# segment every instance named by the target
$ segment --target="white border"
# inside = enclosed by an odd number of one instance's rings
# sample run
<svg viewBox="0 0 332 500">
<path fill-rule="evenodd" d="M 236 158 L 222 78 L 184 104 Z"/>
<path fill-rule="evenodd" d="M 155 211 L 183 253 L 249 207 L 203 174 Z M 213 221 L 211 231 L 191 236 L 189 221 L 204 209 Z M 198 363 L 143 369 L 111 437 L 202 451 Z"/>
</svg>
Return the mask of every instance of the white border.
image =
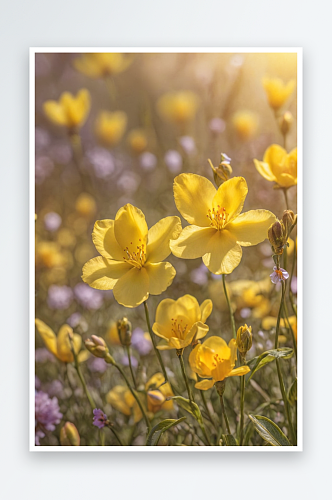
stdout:
<svg viewBox="0 0 332 500">
<path fill-rule="evenodd" d="M 303 451 L 303 215 L 303 71 L 303 50 L 299 47 L 270 47 L 266 48 L 252 47 L 127 47 L 30 47 L 29 88 L 30 97 L 29 126 L 29 390 L 29 451 L 36 452 L 79 452 L 83 451 L 96 452 L 191 452 L 215 452 L 219 453 L 232 452 L 296 452 Z M 297 137 L 298 159 L 298 184 L 297 201 L 298 221 L 297 225 L 298 237 L 298 252 L 297 265 L 298 287 L 298 357 L 297 361 L 298 389 L 297 401 L 298 407 L 297 417 L 298 445 L 293 447 L 257 447 L 253 446 L 243 447 L 201 447 L 197 446 L 191 447 L 160 446 L 156 447 L 135 446 L 111 447 L 91 446 L 71 447 L 35 446 L 35 365 L 34 360 L 35 338 L 35 262 L 34 258 L 35 252 L 35 112 L 35 53 L 81 53 L 84 52 L 159 53 L 297 53 Z"/>
</svg>

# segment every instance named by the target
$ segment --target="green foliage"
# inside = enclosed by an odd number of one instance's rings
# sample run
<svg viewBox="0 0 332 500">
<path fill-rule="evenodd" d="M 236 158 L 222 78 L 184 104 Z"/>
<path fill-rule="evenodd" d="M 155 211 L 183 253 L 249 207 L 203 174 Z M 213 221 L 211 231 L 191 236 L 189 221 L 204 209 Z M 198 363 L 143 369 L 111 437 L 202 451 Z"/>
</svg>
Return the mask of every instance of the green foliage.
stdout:
<svg viewBox="0 0 332 500">
<path fill-rule="evenodd" d="M 290 442 L 285 435 L 281 430 L 276 424 L 266 417 L 262 416 L 258 416 L 248 415 L 253 424 L 255 429 L 264 440 L 268 443 L 273 446 L 291 446 Z"/>
<path fill-rule="evenodd" d="M 146 444 L 148 446 L 153 446 L 157 445 L 159 441 L 162 434 L 172 427 L 176 425 L 185 420 L 186 420 L 186 416 L 181 418 L 176 420 L 177 419 L 166 419 L 160 422 L 155 426 L 153 427 L 147 437 Z"/>
<path fill-rule="evenodd" d="M 283 348 L 273 349 L 265 352 L 258 356 L 252 359 L 247 362 L 251 369 L 251 371 L 248 376 L 246 382 L 250 382 L 249 381 L 257 371 L 267 364 L 277 359 L 288 359 L 292 357 L 294 352 L 292 348 L 286 347 Z"/>
</svg>

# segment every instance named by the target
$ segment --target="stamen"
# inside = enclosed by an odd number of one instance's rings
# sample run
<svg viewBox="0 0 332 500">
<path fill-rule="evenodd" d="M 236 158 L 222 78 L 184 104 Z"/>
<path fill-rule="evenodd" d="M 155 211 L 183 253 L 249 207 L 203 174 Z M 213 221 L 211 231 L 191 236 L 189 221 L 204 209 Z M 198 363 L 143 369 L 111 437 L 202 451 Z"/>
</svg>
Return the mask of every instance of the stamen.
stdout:
<svg viewBox="0 0 332 500">
<path fill-rule="evenodd" d="M 137 246 L 137 247 L 136 251 L 132 250 L 131 250 L 127 247 L 124 249 L 125 255 L 123 258 L 125 262 L 129 263 L 130 264 L 138 269 L 140 269 L 144 266 L 146 259 L 145 247 L 143 243 L 142 245 Z M 132 246 L 132 241 L 131 244 Z"/>
<path fill-rule="evenodd" d="M 209 218 L 211 226 L 217 228 L 215 229 L 221 230 L 226 225 L 228 221 L 229 215 L 226 211 L 226 207 L 220 207 L 220 205 L 218 205 L 216 210 L 213 206 L 212 211 L 210 208 L 208 211 L 207 217 Z"/>
</svg>

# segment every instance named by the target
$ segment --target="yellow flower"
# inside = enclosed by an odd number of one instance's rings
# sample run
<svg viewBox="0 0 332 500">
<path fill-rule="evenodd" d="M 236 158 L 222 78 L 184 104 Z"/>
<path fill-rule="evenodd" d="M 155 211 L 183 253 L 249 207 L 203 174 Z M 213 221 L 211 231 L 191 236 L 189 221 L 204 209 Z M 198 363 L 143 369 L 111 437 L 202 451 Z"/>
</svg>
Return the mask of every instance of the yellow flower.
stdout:
<svg viewBox="0 0 332 500">
<path fill-rule="evenodd" d="M 173 401 L 171 400 L 167 401 L 166 399 L 174 396 L 174 394 L 169 383 L 164 383 L 165 379 L 162 373 L 157 373 L 152 376 L 146 384 L 145 389 L 147 392 L 147 407 L 149 412 L 155 413 L 160 410 L 168 410 L 168 411 L 173 409 Z"/>
<path fill-rule="evenodd" d="M 142 129 L 139 128 L 131 130 L 127 137 L 127 141 L 133 153 L 137 154 L 141 154 L 144 150 L 145 151 L 148 145 L 148 140 L 146 132 Z"/>
<path fill-rule="evenodd" d="M 142 418 L 142 414 L 138 404 L 134 397 L 128 388 L 123 386 L 117 385 L 107 393 L 106 397 L 106 401 L 123 414 L 128 416 L 133 415 L 135 423 L 139 422 Z"/>
<path fill-rule="evenodd" d="M 237 134 L 241 140 L 245 141 L 251 139 L 256 133 L 258 129 L 258 118 L 256 114 L 252 112 L 248 111 L 240 111 L 235 114 L 232 119 L 233 125 Z"/>
<path fill-rule="evenodd" d="M 276 317 L 270 316 L 266 316 L 262 321 L 262 328 L 265 330 L 271 330 L 271 329 L 276 327 L 277 319 Z M 293 331 L 296 341 L 297 339 L 297 319 L 295 315 L 288 317 L 289 323 Z M 283 328 L 288 328 L 288 323 L 284 318 L 280 318 L 280 327 Z M 286 341 L 286 337 L 282 336 L 285 342 Z M 280 341 L 280 337 L 279 335 L 279 339 Z"/>
<path fill-rule="evenodd" d="M 263 85 L 266 92 L 269 104 L 272 109 L 277 110 L 284 104 L 293 92 L 295 87 L 295 81 L 291 80 L 286 84 L 279 78 L 263 78 Z"/>
<path fill-rule="evenodd" d="M 179 91 L 177 92 L 169 92 L 160 97 L 157 103 L 157 110 L 162 118 L 172 123 L 179 123 L 181 124 L 189 121 L 193 119 L 196 113 L 198 105 L 198 98 L 192 91 Z"/>
<path fill-rule="evenodd" d="M 95 214 L 97 209 L 96 202 L 95 200 L 90 194 L 86 193 L 81 193 L 76 200 L 75 204 L 75 208 L 77 212 L 81 215 L 85 217 L 89 217 Z"/>
<path fill-rule="evenodd" d="M 241 177 L 235 177 L 225 182 L 216 190 L 210 181 L 204 177 L 194 174 L 180 174 L 174 181 L 174 196 L 176 205 L 180 213 L 191 225 L 184 228 L 176 241 L 171 241 L 171 250 L 175 256 L 186 259 L 193 259 L 202 257 L 204 263 L 213 274 L 229 274 L 239 265 L 242 255 L 242 246 L 251 246 L 262 242 L 267 236 L 268 227 L 277 219 L 270 211 L 259 209 L 240 214 L 248 191 L 246 180 Z"/>
<path fill-rule="evenodd" d="M 117 324 L 115 321 L 111 321 L 109 324 L 109 326 L 106 335 L 106 339 L 110 344 L 115 345 L 121 345 L 121 343 L 118 332 Z"/>
<path fill-rule="evenodd" d="M 141 210 L 128 203 L 118 211 L 114 220 L 103 220 L 95 222 L 92 238 L 97 250 L 102 255 L 88 261 L 83 268 L 82 280 L 94 288 L 104 290 L 113 290 L 115 299 L 121 304 L 127 307 L 136 307 L 148 298 L 149 294 L 158 295 L 167 289 L 173 281 L 176 271 L 170 263 L 162 261 L 171 253 L 169 240 L 177 238 L 181 230 L 181 223 L 179 217 L 167 217 L 161 220 L 148 230 L 144 215 Z"/>
<path fill-rule="evenodd" d="M 128 68 L 132 61 L 132 57 L 119 53 L 86 53 L 88 54 L 83 54 L 78 58 L 74 60 L 74 67 L 83 74 L 92 78 L 97 78 L 114 75 L 123 72 Z"/>
<path fill-rule="evenodd" d="M 254 158 L 254 163 L 259 173 L 267 180 L 276 182 L 281 188 L 288 188 L 297 184 L 297 148 L 293 149 L 288 155 L 285 149 L 278 145 L 273 144 L 264 153 L 263 161 L 259 161 Z"/>
<path fill-rule="evenodd" d="M 75 129 L 82 126 L 85 122 L 90 109 L 90 95 L 87 89 L 81 89 L 75 97 L 71 93 L 67 92 L 62 93 L 59 99 L 59 101 L 51 100 L 45 102 L 43 107 L 46 115 L 50 121 L 57 125 L 66 127 L 69 129 Z"/>
<path fill-rule="evenodd" d="M 196 389 L 205 390 L 212 388 L 215 383 L 223 380 L 228 377 L 235 376 L 243 376 L 251 370 L 248 366 L 242 366 L 234 369 L 236 358 L 237 360 L 237 351 L 236 340 L 232 339 L 228 344 L 221 338 L 216 336 L 212 336 L 203 343 L 196 346 L 190 354 L 189 361 L 192 370 L 197 373 L 200 377 L 211 379 L 209 380 L 203 380 L 195 384 Z"/>
<path fill-rule="evenodd" d="M 124 112 L 120 111 L 112 112 L 103 111 L 98 115 L 95 126 L 95 132 L 99 140 L 104 144 L 108 146 L 114 146 L 119 143 L 122 138 L 126 128 L 127 122 L 127 116 Z"/>
<path fill-rule="evenodd" d="M 47 349 L 61 361 L 66 363 L 70 363 L 74 361 L 74 357 L 71 349 L 71 345 L 68 337 L 71 336 L 75 353 L 77 354 L 79 363 L 85 361 L 90 355 L 88 351 L 84 350 L 79 353 L 82 343 L 82 339 L 80 335 L 74 334 L 72 329 L 69 325 L 65 324 L 60 328 L 57 337 L 51 328 L 39 319 L 35 319 L 35 322 L 37 329 L 43 340 Z"/>
<path fill-rule="evenodd" d="M 61 253 L 61 249 L 60 245 L 55 242 L 43 241 L 36 241 L 36 266 L 41 265 L 50 268 L 58 266 L 63 266 L 66 264 L 66 260 L 65 256 Z"/>
<path fill-rule="evenodd" d="M 210 328 L 204 323 L 212 311 L 212 304 L 211 300 L 207 299 L 199 306 L 197 299 L 192 296 L 187 294 L 177 300 L 167 299 L 161 301 L 157 308 L 156 315 L 156 321 L 153 325 L 152 329 L 156 335 L 164 339 L 163 343 L 158 345 L 158 349 L 162 350 L 171 349 L 182 349 L 188 346 L 194 339 L 198 340 L 206 336 Z"/>
</svg>

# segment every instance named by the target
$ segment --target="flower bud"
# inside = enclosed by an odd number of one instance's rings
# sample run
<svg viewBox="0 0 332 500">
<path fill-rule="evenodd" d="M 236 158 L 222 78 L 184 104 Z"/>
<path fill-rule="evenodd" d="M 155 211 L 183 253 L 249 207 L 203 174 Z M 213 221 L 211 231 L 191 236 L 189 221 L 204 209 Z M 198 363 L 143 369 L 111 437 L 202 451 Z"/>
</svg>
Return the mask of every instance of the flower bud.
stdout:
<svg viewBox="0 0 332 500">
<path fill-rule="evenodd" d="M 277 220 L 274 224 L 271 225 L 268 231 L 268 237 L 274 252 L 279 255 L 283 253 L 283 248 L 286 243 L 286 239 L 285 230 L 284 226 L 282 222 Z"/>
<path fill-rule="evenodd" d="M 284 113 L 281 119 L 280 126 L 281 133 L 284 135 L 287 135 L 290 130 L 291 126 L 294 120 L 293 117 L 293 115 L 288 111 Z"/>
<path fill-rule="evenodd" d="M 249 328 L 245 323 L 245 325 L 240 327 L 237 332 L 236 342 L 237 346 L 238 349 L 242 357 L 245 357 L 246 353 L 249 351 L 252 346 L 252 329 L 251 325 Z"/>
<path fill-rule="evenodd" d="M 123 346 L 130 346 L 131 344 L 132 328 L 132 326 L 129 320 L 125 317 L 121 320 L 118 320 L 117 325 L 118 333 L 120 341 Z"/>
<path fill-rule="evenodd" d="M 287 237 L 287 239 L 289 235 L 292 230 L 296 224 L 297 220 L 297 215 L 295 215 L 293 211 L 289 210 L 285 210 L 283 214 L 282 221 L 282 222 L 284 226 Z"/>
<path fill-rule="evenodd" d="M 231 159 L 225 154 L 221 152 L 221 158 L 219 166 L 216 169 L 213 165 L 210 159 L 208 161 L 213 171 L 214 180 L 216 185 L 219 187 L 222 183 L 226 181 L 231 177 L 232 173 L 232 168 L 230 164 Z"/>
<path fill-rule="evenodd" d="M 91 339 L 86 339 L 85 344 L 86 347 L 94 356 L 105 359 L 109 352 L 105 342 L 101 337 L 98 337 L 92 334 Z"/>
<path fill-rule="evenodd" d="M 69 422 L 66 422 L 64 426 L 61 428 L 60 433 L 60 442 L 62 446 L 80 446 L 80 436 L 76 427 L 73 423 Z"/>
</svg>

